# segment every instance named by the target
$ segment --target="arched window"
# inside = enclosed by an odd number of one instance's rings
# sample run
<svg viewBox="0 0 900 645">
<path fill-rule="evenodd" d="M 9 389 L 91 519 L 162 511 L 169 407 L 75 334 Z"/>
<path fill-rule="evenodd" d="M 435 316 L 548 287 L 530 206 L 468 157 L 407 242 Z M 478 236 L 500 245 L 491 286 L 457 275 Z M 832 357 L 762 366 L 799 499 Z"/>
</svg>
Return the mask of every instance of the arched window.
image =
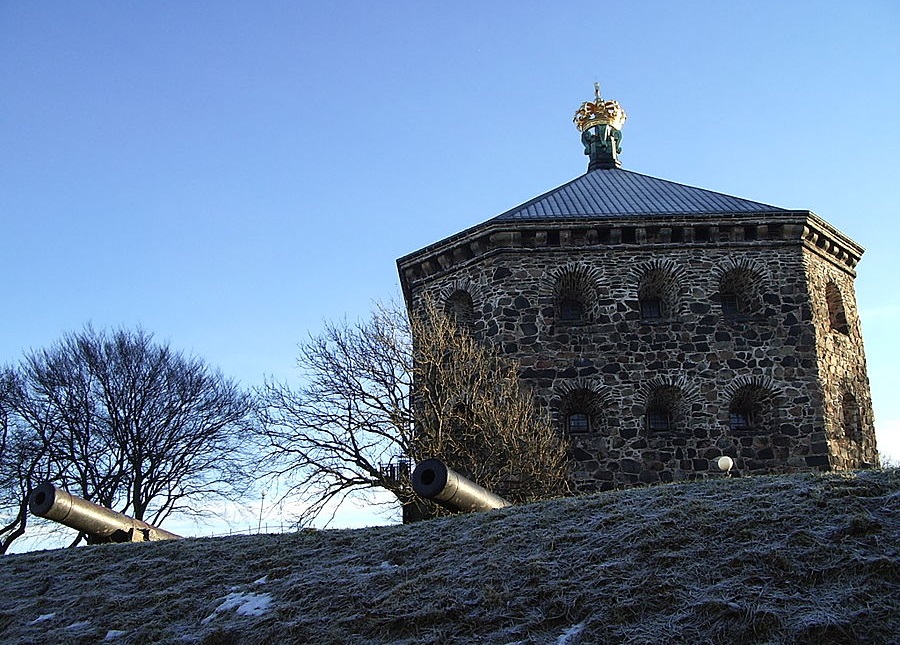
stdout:
<svg viewBox="0 0 900 645">
<path fill-rule="evenodd" d="M 771 392 L 760 385 L 750 385 L 741 386 L 734 393 L 729 403 L 728 416 L 728 426 L 733 431 L 751 431 L 769 423 L 768 419 L 771 414 Z"/>
<path fill-rule="evenodd" d="M 651 269 L 641 276 L 638 286 L 639 311 L 642 319 L 647 320 L 656 320 L 670 317 L 676 311 L 677 286 L 671 273 L 663 269 Z"/>
<path fill-rule="evenodd" d="M 855 396 L 849 392 L 845 392 L 842 397 L 841 404 L 843 430 L 846 437 L 852 440 L 858 440 L 861 435 L 861 429 L 859 407 Z"/>
<path fill-rule="evenodd" d="M 760 288 L 761 278 L 757 272 L 747 267 L 736 267 L 725 272 L 719 283 L 719 301 L 723 315 L 727 318 L 758 313 L 762 307 Z"/>
<path fill-rule="evenodd" d="M 603 405 L 600 396 L 596 393 L 584 387 L 580 387 L 570 391 L 565 395 L 560 408 L 560 420 L 564 430 L 572 434 L 583 434 L 599 431 L 604 424 Z"/>
<path fill-rule="evenodd" d="M 583 267 L 571 267 L 566 269 L 558 275 L 554 287 L 555 306 L 557 321 L 568 324 L 574 324 L 588 322 L 590 308 L 595 299 L 595 283 L 591 272 Z"/>
<path fill-rule="evenodd" d="M 468 292 L 461 289 L 456 289 L 447 299 L 445 303 L 445 313 L 461 327 L 471 327 L 474 322 L 474 308 L 471 296 Z"/>
<path fill-rule="evenodd" d="M 647 430 L 651 432 L 663 432 L 678 429 L 683 399 L 682 391 L 676 386 L 663 386 L 652 391 L 647 401 L 645 415 L 645 425 Z"/>
<path fill-rule="evenodd" d="M 826 286 L 826 299 L 828 310 L 829 324 L 831 329 L 845 335 L 849 335 L 849 328 L 846 317 L 843 301 L 840 290 L 834 282 L 829 282 Z"/>
</svg>

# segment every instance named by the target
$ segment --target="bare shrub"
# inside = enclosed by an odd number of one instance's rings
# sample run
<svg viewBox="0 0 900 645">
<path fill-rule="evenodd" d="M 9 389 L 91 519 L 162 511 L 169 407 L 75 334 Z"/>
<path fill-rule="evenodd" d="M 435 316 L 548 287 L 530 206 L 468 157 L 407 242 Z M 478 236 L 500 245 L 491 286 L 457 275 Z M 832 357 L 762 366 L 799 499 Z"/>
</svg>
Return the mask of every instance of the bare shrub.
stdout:
<svg viewBox="0 0 900 645">
<path fill-rule="evenodd" d="M 566 488 L 566 445 L 547 418 L 539 410 L 518 379 L 516 366 L 474 340 L 470 333 L 432 303 L 410 318 L 398 302 L 374 308 L 369 320 L 355 324 L 328 324 L 323 332 L 302 344 L 297 361 L 303 381 L 298 388 L 272 381 L 261 391 L 261 423 L 264 452 L 263 465 L 269 474 L 282 479 L 305 506 L 304 519 L 314 518 L 328 505 L 355 491 L 388 490 L 402 505 L 415 502 L 405 465 L 430 456 L 443 459 L 453 468 L 518 502 L 561 494 Z"/>
</svg>

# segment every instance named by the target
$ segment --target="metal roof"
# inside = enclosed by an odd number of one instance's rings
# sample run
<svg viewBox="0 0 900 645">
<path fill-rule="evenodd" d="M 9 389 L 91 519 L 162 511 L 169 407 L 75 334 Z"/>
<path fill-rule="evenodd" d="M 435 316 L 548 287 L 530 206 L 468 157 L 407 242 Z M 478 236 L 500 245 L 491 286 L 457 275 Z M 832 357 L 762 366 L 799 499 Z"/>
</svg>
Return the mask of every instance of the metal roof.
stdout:
<svg viewBox="0 0 900 645">
<path fill-rule="evenodd" d="M 781 208 L 648 176 L 618 168 L 592 170 L 561 186 L 497 216 L 492 220 L 529 220 L 567 218 L 595 218 L 625 216 L 732 214 L 786 211 Z"/>
</svg>

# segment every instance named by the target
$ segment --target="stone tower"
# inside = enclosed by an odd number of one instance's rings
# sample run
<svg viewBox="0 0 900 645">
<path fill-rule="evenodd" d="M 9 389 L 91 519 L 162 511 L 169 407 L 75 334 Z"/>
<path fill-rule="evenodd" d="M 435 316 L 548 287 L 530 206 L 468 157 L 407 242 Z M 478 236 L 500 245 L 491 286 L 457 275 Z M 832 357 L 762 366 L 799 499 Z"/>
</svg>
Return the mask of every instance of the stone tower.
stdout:
<svg viewBox="0 0 900 645">
<path fill-rule="evenodd" d="M 521 375 L 572 442 L 573 482 L 584 491 L 696 478 L 715 471 L 718 458 L 727 454 L 740 474 L 866 467 L 877 463 L 870 392 L 854 289 L 855 267 L 864 249 L 811 211 L 789 210 L 643 175 L 620 168 L 621 130 L 627 116 L 616 101 L 603 100 L 597 87 L 594 100 L 583 103 L 574 117 L 590 162 L 586 174 L 487 221 L 397 260 L 404 297 L 411 308 L 428 294 L 485 342 L 493 343 L 521 364 Z"/>
</svg>

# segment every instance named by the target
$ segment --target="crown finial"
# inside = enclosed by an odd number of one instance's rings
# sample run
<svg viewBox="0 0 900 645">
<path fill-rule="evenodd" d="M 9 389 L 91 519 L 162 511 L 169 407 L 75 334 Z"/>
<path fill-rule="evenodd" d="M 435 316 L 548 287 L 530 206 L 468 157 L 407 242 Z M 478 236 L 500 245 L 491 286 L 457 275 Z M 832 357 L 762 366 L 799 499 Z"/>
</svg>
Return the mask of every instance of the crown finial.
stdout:
<svg viewBox="0 0 900 645">
<path fill-rule="evenodd" d="M 594 83 L 595 100 L 582 103 L 572 120 L 581 133 L 586 155 L 590 157 L 588 170 L 619 167 L 618 155 L 621 151 L 621 129 L 628 117 L 617 101 L 603 99 L 600 90 L 600 83 Z"/>
</svg>

